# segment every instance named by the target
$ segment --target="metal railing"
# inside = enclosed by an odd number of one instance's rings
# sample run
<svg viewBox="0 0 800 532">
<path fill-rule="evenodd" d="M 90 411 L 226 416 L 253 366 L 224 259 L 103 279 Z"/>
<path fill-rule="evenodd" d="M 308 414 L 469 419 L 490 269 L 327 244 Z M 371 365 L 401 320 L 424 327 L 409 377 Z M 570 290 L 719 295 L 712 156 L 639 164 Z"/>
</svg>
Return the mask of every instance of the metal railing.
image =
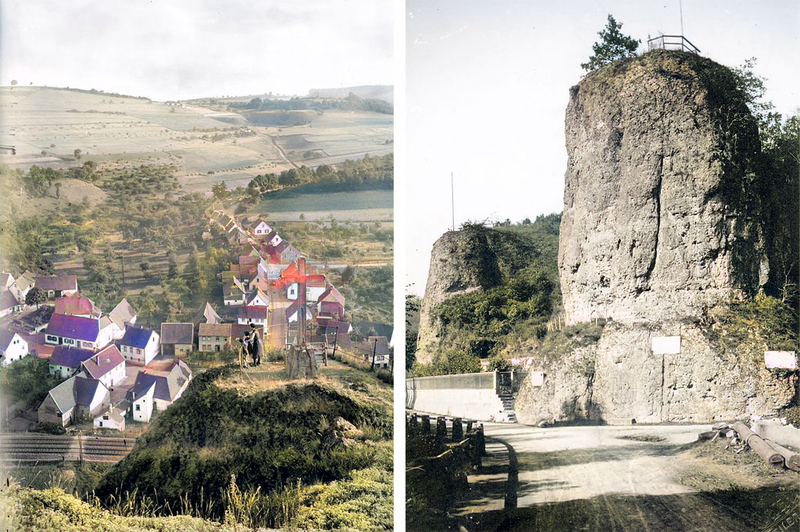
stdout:
<svg viewBox="0 0 800 532">
<path fill-rule="evenodd" d="M 662 49 L 669 50 L 691 52 L 689 53 L 699 54 L 700 50 L 692 43 L 682 35 L 661 35 L 656 37 L 648 39 L 648 51 L 651 51 L 655 49 Z"/>
</svg>

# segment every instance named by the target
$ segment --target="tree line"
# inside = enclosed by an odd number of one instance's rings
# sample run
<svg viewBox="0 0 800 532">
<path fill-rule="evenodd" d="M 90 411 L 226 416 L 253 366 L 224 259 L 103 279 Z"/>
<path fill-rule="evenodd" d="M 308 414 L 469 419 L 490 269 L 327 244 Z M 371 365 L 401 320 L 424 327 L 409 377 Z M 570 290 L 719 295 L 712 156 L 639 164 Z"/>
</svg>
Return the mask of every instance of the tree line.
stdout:
<svg viewBox="0 0 800 532">
<path fill-rule="evenodd" d="M 375 99 L 363 99 L 351 92 L 346 98 L 322 98 L 294 97 L 290 99 L 263 99 L 256 97 L 247 102 L 232 102 L 229 107 L 247 110 L 260 111 L 292 111 L 309 110 L 318 111 L 333 110 L 366 111 L 388 114 L 393 114 L 393 103 Z"/>
</svg>

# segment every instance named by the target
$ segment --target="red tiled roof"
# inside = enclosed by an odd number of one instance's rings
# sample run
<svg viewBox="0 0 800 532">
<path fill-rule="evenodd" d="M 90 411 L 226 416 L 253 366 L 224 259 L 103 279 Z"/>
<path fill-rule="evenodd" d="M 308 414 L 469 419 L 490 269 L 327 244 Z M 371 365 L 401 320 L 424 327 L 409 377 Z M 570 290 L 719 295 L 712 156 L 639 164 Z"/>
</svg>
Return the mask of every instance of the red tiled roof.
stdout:
<svg viewBox="0 0 800 532">
<path fill-rule="evenodd" d="M 92 301 L 76 292 L 72 295 L 60 298 L 55 301 L 55 313 L 69 315 L 93 315 L 97 312 L 94 304 Z"/>
</svg>

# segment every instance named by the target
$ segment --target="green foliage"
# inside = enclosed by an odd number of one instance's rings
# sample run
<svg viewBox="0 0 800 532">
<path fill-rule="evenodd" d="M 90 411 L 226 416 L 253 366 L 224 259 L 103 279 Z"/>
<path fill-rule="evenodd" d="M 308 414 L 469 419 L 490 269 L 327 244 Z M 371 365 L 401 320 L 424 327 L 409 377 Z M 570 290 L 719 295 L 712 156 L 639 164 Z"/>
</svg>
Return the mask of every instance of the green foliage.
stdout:
<svg viewBox="0 0 800 532">
<path fill-rule="evenodd" d="M 374 531 L 393 530 L 393 491 L 392 474 L 387 471 L 373 468 L 355 471 L 347 478 L 330 484 L 311 486 L 300 490 L 301 506 L 293 525 L 301 529 L 316 530 L 355 530 L 367 532 Z"/>
<path fill-rule="evenodd" d="M 449 349 L 437 353 L 431 364 L 421 364 L 414 362 L 410 372 L 411 376 L 418 377 L 453 374 L 473 373 L 477 373 L 481 371 L 481 364 L 478 356 L 464 349 Z"/>
<path fill-rule="evenodd" d="M 532 318 L 537 318 L 541 321 L 547 321 L 552 310 L 552 294 L 554 290 L 554 283 L 547 275 L 535 267 L 529 267 L 520 271 L 505 284 L 488 290 L 472 292 L 451 297 L 435 307 L 431 314 L 446 328 L 457 331 L 466 331 L 471 339 L 471 351 L 482 358 L 489 356 L 489 351 L 511 331 L 515 323 Z"/>
<path fill-rule="evenodd" d="M 479 360 L 504 351 L 510 340 L 519 335 L 542 337 L 546 331 L 546 324 L 555 308 L 560 305 L 560 296 L 557 263 L 560 213 L 537 217 L 534 223 L 504 224 L 490 228 L 478 223 L 465 224 L 462 228 L 463 238 L 458 238 L 454 255 L 468 264 L 464 267 L 475 272 L 483 289 L 453 296 L 431 309 L 432 317 L 442 329 L 441 346 L 429 367 L 413 364 L 412 371 L 416 376 L 480 371 Z M 456 357 L 448 362 L 450 356 Z"/>
<path fill-rule="evenodd" d="M 222 201 L 228 198 L 230 194 L 224 181 L 223 181 L 212 186 L 212 195 L 218 200 Z"/>
<path fill-rule="evenodd" d="M 288 100 L 282 99 L 254 98 L 247 102 L 232 102 L 229 107 L 260 111 L 297 111 L 310 110 L 321 112 L 329 110 L 367 111 L 385 114 L 393 114 L 393 104 L 384 100 L 368 99 L 363 99 L 352 93 L 347 98 L 340 98 L 294 97 Z"/>
<path fill-rule="evenodd" d="M 352 320 L 369 321 L 384 323 L 393 323 L 393 288 L 394 284 L 393 265 L 387 265 L 373 268 L 359 267 L 355 268 L 356 272 L 347 290 L 341 290 L 346 297 L 347 310 Z"/>
<path fill-rule="evenodd" d="M 204 517 L 223 520 L 229 507 L 235 519 L 263 519 L 257 526 L 272 526 L 278 508 L 289 500 L 280 493 L 298 485 L 347 479 L 352 471 L 374 467 L 389 471 L 392 466 L 391 436 L 392 426 L 389 406 L 315 383 L 307 386 L 288 386 L 243 397 L 234 389 L 218 387 L 214 381 L 232 371 L 231 366 L 198 374 L 181 399 L 160 415 L 129 456 L 114 467 L 97 488 L 97 496 L 107 505 L 131 496 L 119 492 L 119 486 L 159 503 L 159 514 L 174 512 L 187 504 L 194 508 L 203 508 L 200 494 L 213 498 L 223 498 L 228 494 L 228 504 L 202 510 Z M 336 434 L 332 419 L 345 418 L 379 441 L 353 441 L 347 445 Z M 235 490 L 231 485 L 231 475 L 235 475 Z"/>
<path fill-rule="evenodd" d="M 592 48 L 594 53 L 587 63 L 582 63 L 581 66 L 584 70 L 593 71 L 618 59 L 635 56 L 637 48 L 641 41 L 625 35 L 620 32 L 623 23 L 617 23 L 613 16 L 609 14 L 606 27 L 598 33 L 602 41 L 593 44 Z"/>
<path fill-rule="evenodd" d="M 22 400 L 26 405 L 38 407 L 47 395 L 49 391 L 64 380 L 50 374 L 48 360 L 32 356 L 27 356 L 6 367 L 0 368 L 0 387 L 8 394 L 8 398 L 12 404 Z"/>
<path fill-rule="evenodd" d="M 3 222 L 0 226 L 0 249 L 2 249 L 6 272 L 12 265 L 14 270 L 23 271 L 27 269 L 35 273 L 49 274 L 54 272 L 52 260 L 53 255 L 61 253 L 73 253 L 86 250 L 97 239 L 97 230 L 79 222 L 74 224 L 68 217 L 54 213 L 48 213 L 40 216 Z"/>
<path fill-rule="evenodd" d="M 315 169 L 311 169 L 304 166 L 299 169 L 292 169 L 286 170 L 277 175 L 273 174 L 259 175 L 252 179 L 248 185 L 248 189 L 258 190 L 261 194 L 275 189 L 279 186 L 290 187 L 302 186 L 296 192 L 328 192 L 371 189 L 376 188 L 392 188 L 394 167 L 393 153 L 378 157 L 365 156 L 362 160 L 346 160 L 336 165 L 335 169 L 327 165 L 321 165 Z"/>
<path fill-rule="evenodd" d="M 175 516 L 154 518 L 140 512 L 137 517 L 116 515 L 93 504 L 85 502 L 65 493 L 63 489 L 55 488 L 40 490 L 12 486 L 0 492 L 0 500 L 6 514 L 6 524 L 13 530 L 75 532 L 220 532 L 242 530 L 237 527 L 226 527 L 217 523 L 186 516 Z"/>
<path fill-rule="evenodd" d="M 66 434 L 66 430 L 61 424 L 48 422 L 38 422 L 33 428 L 29 429 L 30 432 L 45 433 L 47 434 L 60 435 Z"/>
<path fill-rule="evenodd" d="M 722 352 L 733 353 L 749 351 L 758 352 L 764 350 L 756 347 L 752 349 L 744 349 L 747 345 L 756 343 L 770 350 L 787 350 L 798 351 L 798 314 L 796 306 L 790 305 L 784 300 L 759 293 L 755 298 L 731 301 L 728 305 L 704 316 L 705 333 Z"/>
<path fill-rule="evenodd" d="M 415 295 L 407 294 L 405 299 L 406 331 L 406 371 L 410 371 L 414 364 L 416 357 L 417 344 L 419 328 L 420 313 L 422 306 L 422 299 Z"/>
</svg>

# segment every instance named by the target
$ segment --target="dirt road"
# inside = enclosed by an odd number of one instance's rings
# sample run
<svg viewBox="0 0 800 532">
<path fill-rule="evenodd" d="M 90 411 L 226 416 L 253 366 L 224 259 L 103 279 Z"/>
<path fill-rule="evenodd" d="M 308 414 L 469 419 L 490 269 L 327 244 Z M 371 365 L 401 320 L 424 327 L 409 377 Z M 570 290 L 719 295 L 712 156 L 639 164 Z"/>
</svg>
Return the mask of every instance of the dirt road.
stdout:
<svg viewBox="0 0 800 532">
<path fill-rule="evenodd" d="M 792 519 L 798 522 L 791 512 L 798 508 L 798 489 L 786 489 L 786 482 L 768 487 L 744 487 L 737 482 L 724 483 L 721 489 L 698 491 L 678 481 L 690 474 L 703 475 L 703 467 L 687 449 L 708 425 L 638 426 L 612 427 L 608 426 L 543 428 L 506 424 L 486 424 L 489 456 L 481 471 L 470 478 L 471 492 L 454 513 L 468 530 L 539 531 L 689 531 L 733 531 L 778 530 Z"/>
</svg>

